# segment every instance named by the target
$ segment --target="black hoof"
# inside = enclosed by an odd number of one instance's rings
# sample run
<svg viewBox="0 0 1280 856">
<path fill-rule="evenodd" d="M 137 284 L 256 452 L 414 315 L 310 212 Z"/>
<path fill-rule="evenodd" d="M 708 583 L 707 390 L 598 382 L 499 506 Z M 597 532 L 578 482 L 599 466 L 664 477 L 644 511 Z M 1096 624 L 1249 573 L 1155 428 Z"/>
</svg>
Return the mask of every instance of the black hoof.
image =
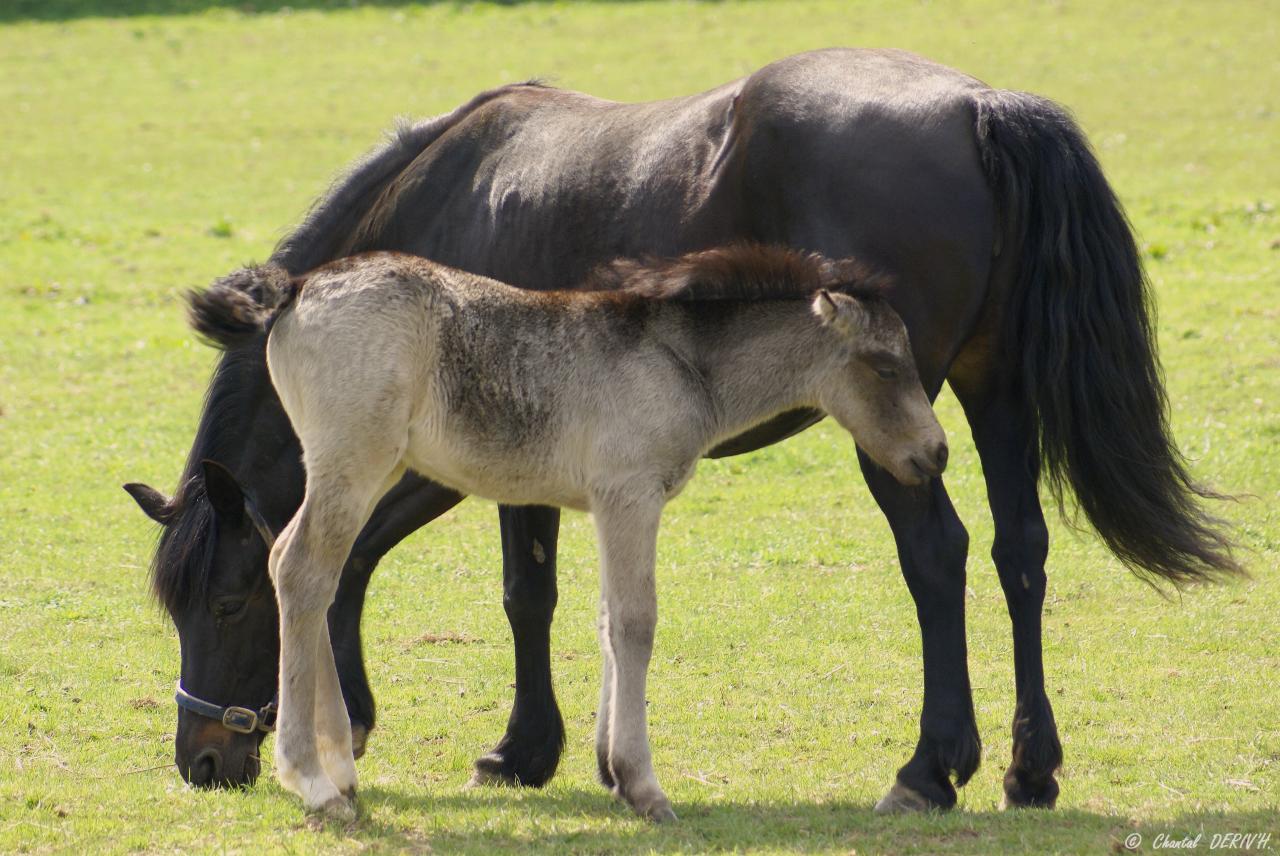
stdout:
<svg viewBox="0 0 1280 856">
<path fill-rule="evenodd" d="M 362 724 L 353 721 L 351 724 L 353 759 L 359 759 L 365 754 L 370 728 Z"/>
<path fill-rule="evenodd" d="M 494 749 L 477 759 L 471 783 L 475 785 L 488 785 L 542 787 L 552 778 L 556 771 L 563 747 L 563 731 L 541 740 L 516 742 L 509 734 L 505 736 Z"/>
<path fill-rule="evenodd" d="M 1036 808 L 1053 809 L 1059 794 L 1059 786 L 1053 776 L 1031 776 L 1017 771 L 1011 768 L 1007 771 L 1003 781 L 1004 789 L 1004 796 L 1001 807 L 1006 809 L 1015 808 Z"/>
</svg>

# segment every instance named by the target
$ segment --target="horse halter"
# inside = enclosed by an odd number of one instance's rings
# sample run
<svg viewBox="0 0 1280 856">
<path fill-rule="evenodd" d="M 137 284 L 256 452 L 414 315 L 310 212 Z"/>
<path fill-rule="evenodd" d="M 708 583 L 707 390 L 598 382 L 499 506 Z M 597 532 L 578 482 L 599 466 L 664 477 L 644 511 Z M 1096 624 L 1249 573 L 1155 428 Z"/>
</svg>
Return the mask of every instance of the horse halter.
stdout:
<svg viewBox="0 0 1280 856">
<path fill-rule="evenodd" d="M 274 699 L 258 710 L 233 705 L 222 706 L 198 698 L 185 691 L 180 682 L 176 685 L 175 700 L 179 707 L 208 718 L 218 721 L 227 729 L 242 734 L 252 734 L 258 731 L 269 733 L 275 731 L 277 710 L 277 703 Z"/>
<path fill-rule="evenodd" d="M 228 730 L 243 734 L 252 734 L 258 731 L 269 733 L 275 731 L 278 708 L 278 696 L 258 710 L 232 705 L 219 705 L 199 698 L 187 692 L 178 680 L 174 698 L 178 707 L 219 722 Z M 245 509 L 254 527 L 263 539 L 269 552 L 274 545 L 276 535 L 250 497 L 245 495 Z"/>
</svg>

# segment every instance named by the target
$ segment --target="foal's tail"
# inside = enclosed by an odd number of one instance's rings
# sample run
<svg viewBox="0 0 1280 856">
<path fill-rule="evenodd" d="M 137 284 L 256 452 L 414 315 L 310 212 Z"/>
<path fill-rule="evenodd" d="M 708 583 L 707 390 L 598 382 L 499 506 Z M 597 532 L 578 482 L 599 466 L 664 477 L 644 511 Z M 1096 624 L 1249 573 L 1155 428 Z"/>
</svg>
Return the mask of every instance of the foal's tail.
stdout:
<svg viewBox="0 0 1280 856">
<path fill-rule="evenodd" d="M 297 282 L 282 266 L 270 264 L 239 270 L 216 281 L 203 292 L 192 291 L 188 295 L 188 320 L 194 330 L 217 347 L 231 349 L 246 345 L 268 332 L 276 317 L 292 303 L 297 291 Z"/>
<path fill-rule="evenodd" d="M 1109 548 L 1139 576 L 1181 584 L 1244 572 L 1231 555 L 1232 544 L 1221 522 L 1204 512 L 1199 499 L 1224 497 L 1194 482 L 1171 436 L 1162 372 L 1156 351 L 1153 300 L 1129 223 L 1080 129 L 1064 109 L 1035 95 L 987 89 L 975 94 L 976 131 L 985 170 L 999 202 L 1008 252 L 1019 253 L 1019 269 L 1006 320 L 1012 365 L 1021 365 L 1019 382 L 1029 421 L 1036 426 L 1039 456 L 1049 485 L 1060 506 L 1069 485 L 1087 517 Z"/>
</svg>

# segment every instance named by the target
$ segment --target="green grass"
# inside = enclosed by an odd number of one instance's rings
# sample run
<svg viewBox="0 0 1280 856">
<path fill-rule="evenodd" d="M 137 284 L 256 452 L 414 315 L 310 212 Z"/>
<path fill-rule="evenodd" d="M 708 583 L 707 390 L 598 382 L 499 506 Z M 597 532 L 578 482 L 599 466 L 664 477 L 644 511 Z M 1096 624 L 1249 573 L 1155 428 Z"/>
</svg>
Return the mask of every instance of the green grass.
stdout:
<svg viewBox="0 0 1280 856">
<path fill-rule="evenodd" d="M 335 11 L 257 3 L 262 14 L 204 1 L 142 4 L 151 14 L 116 17 L 129 3 L 13 3 L 0 16 L 0 326 L 0 851 L 451 851 L 656 852 L 725 850 L 882 853 L 1107 852 L 1129 834 L 1194 833 L 1280 832 L 1280 657 L 1276 618 L 1280 611 L 1280 220 L 1280 19 L 1273 4 L 1053 2 L 707 4 L 661 3 L 395 6 Z M 708 464 L 668 513 L 660 547 L 661 617 L 650 704 L 656 767 L 683 821 L 659 830 L 635 819 L 593 782 L 592 721 L 599 667 L 594 638 L 595 549 L 586 518 L 566 515 L 553 665 L 570 736 L 560 775 L 544 792 L 463 791 L 471 760 L 501 734 L 510 702 L 511 658 L 500 596 L 496 517 L 490 504 L 469 502 L 395 551 L 377 573 L 366 613 L 367 651 L 382 718 L 360 766 L 365 817 L 353 830 L 305 830 L 298 804 L 268 776 L 247 793 L 190 792 L 170 765 L 177 635 L 146 594 L 153 531 L 118 485 L 139 479 L 171 490 L 186 452 L 213 357 L 184 327 L 179 294 L 251 259 L 260 259 L 341 166 L 376 141 L 395 116 L 440 113 L 489 85 L 530 76 L 628 101 L 694 92 L 795 51 L 834 43 L 910 47 L 1000 85 L 1050 95 L 1075 109 L 1140 231 L 1161 303 L 1160 332 L 1177 432 L 1198 473 L 1245 499 L 1222 509 L 1237 525 L 1255 580 L 1164 601 L 1126 573 L 1097 543 L 1054 520 L 1045 637 L 1047 676 L 1067 755 L 1056 813 L 996 812 L 1013 703 L 1010 628 L 988 549 L 992 532 L 975 455 L 953 398 L 938 403 L 955 452 L 947 483 L 970 530 L 970 660 L 985 763 L 949 816 L 874 818 L 869 809 L 913 748 L 920 697 L 919 635 L 886 526 L 858 476 L 850 442 L 827 425 L 753 456 Z M 416 641 L 427 631 L 463 634 L 471 643 L 440 646 Z"/>
</svg>

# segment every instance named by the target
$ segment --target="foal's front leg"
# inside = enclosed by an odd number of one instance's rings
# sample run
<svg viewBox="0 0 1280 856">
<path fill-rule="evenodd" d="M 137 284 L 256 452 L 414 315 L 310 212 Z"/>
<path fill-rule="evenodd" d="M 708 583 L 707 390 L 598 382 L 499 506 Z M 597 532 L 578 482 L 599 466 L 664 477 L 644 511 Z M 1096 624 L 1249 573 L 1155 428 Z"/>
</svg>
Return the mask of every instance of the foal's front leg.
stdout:
<svg viewBox="0 0 1280 856">
<path fill-rule="evenodd" d="M 386 461 L 343 458 L 339 461 L 307 460 L 308 489 L 301 508 L 273 549 L 269 565 L 280 606 L 280 705 L 275 753 L 277 774 L 283 786 L 301 797 L 307 810 L 345 821 L 353 819 L 356 779 L 349 721 L 342 697 L 326 623 L 343 564 L 378 495 L 387 487 L 377 465 L 390 472 L 397 455 L 387 454 Z"/>
<path fill-rule="evenodd" d="M 276 772 L 282 785 L 302 798 L 305 808 L 343 820 L 354 819 L 354 808 L 344 791 L 355 792 L 354 758 L 346 766 L 333 756 L 345 737 L 337 733 L 336 706 L 345 714 L 326 626 L 326 612 L 335 594 L 345 552 L 327 523 L 319 521 L 310 492 L 308 498 L 273 548 L 269 566 L 280 606 L 280 704 L 275 751 Z M 360 526 L 357 520 L 345 541 L 347 550 Z M 350 727 L 344 725 L 346 748 L 350 752 Z M 317 726 L 326 729 L 323 739 L 317 733 Z"/>
<path fill-rule="evenodd" d="M 639 497 L 606 496 L 592 503 L 601 555 L 602 616 L 600 634 L 605 663 L 605 682 L 602 692 L 601 714 L 607 718 L 607 726 L 598 723 L 597 755 L 615 794 L 625 800 L 640 815 L 656 821 L 674 820 L 675 815 L 654 774 L 648 739 L 645 690 L 657 619 L 655 568 L 657 531 L 662 507 L 660 495 Z"/>
</svg>

